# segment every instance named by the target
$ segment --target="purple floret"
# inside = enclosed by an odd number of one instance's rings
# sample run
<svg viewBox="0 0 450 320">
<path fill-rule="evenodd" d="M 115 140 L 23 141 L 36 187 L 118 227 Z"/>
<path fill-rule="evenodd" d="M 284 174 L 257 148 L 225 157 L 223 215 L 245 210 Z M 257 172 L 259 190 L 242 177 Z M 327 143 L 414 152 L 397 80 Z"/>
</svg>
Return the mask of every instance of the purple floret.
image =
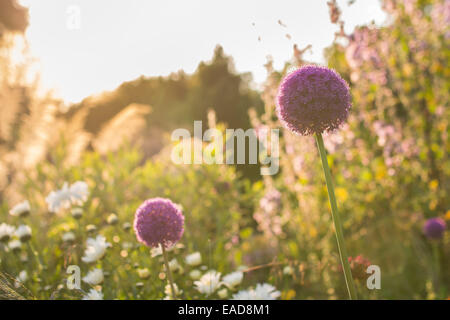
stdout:
<svg viewBox="0 0 450 320">
<path fill-rule="evenodd" d="M 312 65 L 306 65 L 287 75 L 283 80 L 279 87 L 277 99 L 277 110 L 278 116 L 284 126 L 295 133 L 302 135 L 309 135 L 326 131 L 332 131 L 340 127 L 347 119 L 351 105 L 351 97 L 348 84 L 335 71 L 325 67 Z"/>
<path fill-rule="evenodd" d="M 162 198 L 154 198 L 145 201 L 137 210 L 135 214 L 134 228 L 138 241 L 139 241 L 149 247 L 157 248 L 161 243 L 166 248 L 170 247 L 180 240 L 184 231 L 184 217 L 179 207 L 172 202 L 171 200 Z"/>
<path fill-rule="evenodd" d="M 446 229 L 446 224 L 444 220 L 440 218 L 431 218 L 426 221 L 426 222 L 424 226 L 424 233 L 428 239 L 441 239 L 443 236 Z"/>
</svg>

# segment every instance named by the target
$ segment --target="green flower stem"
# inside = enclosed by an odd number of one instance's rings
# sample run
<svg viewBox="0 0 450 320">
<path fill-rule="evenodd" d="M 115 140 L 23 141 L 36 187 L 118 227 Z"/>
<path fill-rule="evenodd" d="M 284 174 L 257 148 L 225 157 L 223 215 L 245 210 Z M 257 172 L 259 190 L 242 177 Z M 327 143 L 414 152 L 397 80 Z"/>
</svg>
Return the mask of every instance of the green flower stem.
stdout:
<svg viewBox="0 0 450 320">
<path fill-rule="evenodd" d="M 438 243 L 437 243 L 433 241 L 432 246 L 433 261 L 434 263 L 433 269 L 434 273 L 433 278 L 433 282 L 434 292 L 437 294 L 439 299 L 441 293 L 439 289 L 440 289 L 440 272 L 441 274 L 440 267 L 440 256 Z"/>
<path fill-rule="evenodd" d="M 344 276 L 350 299 L 357 299 L 357 296 L 353 279 L 350 266 L 348 260 L 348 256 L 344 240 L 342 225 L 338 211 L 336 201 L 332 179 L 331 173 L 328 164 L 326 152 L 323 141 L 322 135 L 319 133 L 315 135 L 317 144 L 321 159 L 323 169 L 326 181 L 329 199 L 331 207 L 332 216 L 335 228 L 338 247 L 341 262 L 344 272 Z"/>
<path fill-rule="evenodd" d="M 168 278 L 171 289 L 172 294 L 172 298 L 175 299 L 176 297 L 175 289 L 174 288 L 174 284 L 171 271 L 169 265 L 169 263 L 167 253 L 164 245 L 162 244 L 159 245 L 161 246 L 165 264 Z"/>
<path fill-rule="evenodd" d="M 42 272 L 44 268 L 39 256 L 38 252 L 34 249 L 34 247 L 31 242 L 31 240 L 28 240 L 27 243 L 29 247 L 30 251 L 34 257 L 38 268 L 39 273 L 40 272 Z"/>
</svg>

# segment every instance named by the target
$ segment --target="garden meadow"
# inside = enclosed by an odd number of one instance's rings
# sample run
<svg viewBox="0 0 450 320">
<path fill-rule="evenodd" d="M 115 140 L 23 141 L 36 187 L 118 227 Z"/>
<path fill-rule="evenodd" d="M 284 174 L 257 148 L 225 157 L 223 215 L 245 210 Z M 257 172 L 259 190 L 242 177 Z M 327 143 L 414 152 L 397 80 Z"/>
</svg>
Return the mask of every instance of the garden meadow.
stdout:
<svg viewBox="0 0 450 320">
<path fill-rule="evenodd" d="M 450 299 L 450 198 L 450 0 L 383 0 L 382 6 L 388 17 L 384 25 L 369 24 L 345 33 L 341 10 L 333 0 L 327 2 L 330 18 L 337 30 L 334 41 L 325 51 L 325 67 L 303 59 L 308 48 L 293 47 L 292 58 L 278 71 L 270 57 L 266 64 L 267 78 L 261 91 L 238 89 L 247 84 L 230 66 L 230 60 L 218 46 L 211 62 L 201 63 L 194 75 L 179 74 L 125 84 L 109 96 L 89 99 L 66 110 L 52 94 L 38 95 L 37 83 L 25 83 L 24 74 L 33 65 L 27 56 L 18 63 L 12 53 L 27 23 L 0 18 L 0 292 L 0 299 L 225 299 L 246 300 L 347 299 Z M 251 163 L 195 161 L 197 155 L 227 155 L 227 129 L 251 129 L 258 144 L 258 160 Z M 189 134 L 195 121 L 201 121 L 221 143 L 215 144 L 190 137 L 181 144 L 175 130 Z M 211 110 L 211 100 L 225 105 Z M 151 104 L 146 102 L 147 96 L 157 96 Z M 189 144 L 188 153 L 175 158 Z M 277 170 L 263 170 L 276 162 Z M 15 18 L 24 13 L 16 8 Z"/>
</svg>

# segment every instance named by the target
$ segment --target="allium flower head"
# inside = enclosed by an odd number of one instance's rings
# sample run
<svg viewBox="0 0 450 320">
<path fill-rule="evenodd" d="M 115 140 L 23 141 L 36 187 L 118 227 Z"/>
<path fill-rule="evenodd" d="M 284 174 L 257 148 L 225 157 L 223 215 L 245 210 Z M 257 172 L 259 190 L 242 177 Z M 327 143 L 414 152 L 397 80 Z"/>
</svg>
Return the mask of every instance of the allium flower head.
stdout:
<svg viewBox="0 0 450 320">
<path fill-rule="evenodd" d="M 338 128 L 346 121 L 351 105 L 351 97 L 348 84 L 335 71 L 325 67 L 312 65 L 306 65 L 287 75 L 283 80 L 279 87 L 277 99 L 277 111 L 280 121 L 290 130 L 297 134 L 304 135 L 309 135 L 326 131 L 332 131 Z"/>
<path fill-rule="evenodd" d="M 181 239 L 184 231 L 184 217 L 179 207 L 168 199 L 160 198 L 154 198 L 145 201 L 136 211 L 134 223 L 134 228 L 138 241 L 139 241 L 149 247 L 157 247 L 161 244 L 167 248 L 172 246 Z"/>
<path fill-rule="evenodd" d="M 442 238 L 444 233 L 446 229 L 446 224 L 444 220 L 440 218 L 432 218 L 427 220 L 424 226 L 424 233 L 428 238 L 433 239 L 438 239 Z"/>
</svg>

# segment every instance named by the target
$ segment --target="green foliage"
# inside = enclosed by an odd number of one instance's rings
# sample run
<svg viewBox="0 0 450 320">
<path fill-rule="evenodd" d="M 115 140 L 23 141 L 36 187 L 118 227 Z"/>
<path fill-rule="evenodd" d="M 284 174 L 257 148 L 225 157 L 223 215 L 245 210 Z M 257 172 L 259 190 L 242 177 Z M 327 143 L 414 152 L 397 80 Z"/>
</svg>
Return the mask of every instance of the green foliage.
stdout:
<svg viewBox="0 0 450 320">
<path fill-rule="evenodd" d="M 374 25 L 359 27 L 350 35 L 343 34 L 325 53 L 328 63 L 349 81 L 353 98 L 353 108 L 347 125 L 337 132 L 324 137 L 326 147 L 329 153 L 328 160 L 333 171 L 339 210 L 343 219 L 345 235 L 349 253 L 353 257 L 361 255 L 380 267 L 382 274 L 382 289 L 370 292 L 365 286 L 365 280 L 358 283 L 359 296 L 363 298 L 447 298 L 450 282 L 447 271 L 449 266 L 448 236 L 436 243 L 425 238 L 422 229 L 426 219 L 432 217 L 449 218 L 449 131 L 449 37 L 444 18 L 444 1 L 411 2 L 409 7 L 393 1 L 384 1 L 390 20 L 384 27 Z M 341 273 L 329 272 L 337 265 L 335 240 L 330 228 L 331 223 L 327 196 L 312 138 L 294 136 L 289 132 L 283 132 L 280 175 L 266 183 L 266 187 L 276 186 L 283 191 L 285 201 L 278 214 L 286 215 L 286 222 L 283 226 L 284 234 L 277 240 L 281 243 L 296 238 L 293 248 L 283 246 L 281 250 L 286 254 L 297 255 L 307 265 L 328 265 L 320 274 L 316 268 L 307 269 L 315 287 L 329 297 L 342 297 L 345 292 Z M 278 82 L 273 80 L 264 92 L 267 113 L 260 118 L 263 125 L 276 128 L 280 125 L 272 120 L 274 95 Z M 307 297 L 311 292 L 302 285 L 300 297 Z M 300 65 L 305 62 L 294 59 L 293 66 Z M 274 70 L 272 80 L 278 78 Z"/>
<path fill-rule="evenodd" d="M 23 188 L 23 193 L 30 202 L 32 209 L 29 217 L 21 219 L 8 217 L 6 206 L 2 209 L 1 220 L 17 225 L 21 222 L 32 226 L 34 232 L 28 248 L 16 254 L 11 251 L 2 254 L 1 269 L 14 276 L 20 269 L 28 271 L 29 279 L 24 285 L 38 298 L 48 298 L 52 295 L 69 298 L 73 293 L 59 287 L 67 277 L 65 271 L 69 264 L 79 265 L 84 276 L 91 267 L 80 260 L 88 237 L 94 237 L 97 233 L 105 236 L 112 245 L 105 258 L 96 265 L 112 276 L 105 281 L 104 293 L 106 298 L 162 298 L 165 284 L 158 276 L 162 271 L 161 256 L 151 259 L 149 249 L 137 243 L 133 230 L 123 230 L 123 223 L 133 223 L 134 213 L 138 206 L 146 199 L 154 197 L 166 197 L 182 205 L 185 218 L 185 233 L 181 242 L 183 249 L 178 248 L 171 258 L 176 258 L 182 264 L 184 255 L 197 251 L 202 254 L 204 265 L 209 269 L 215 269 L 223 272 L 232 271 L 239 262 L 235 258 L 237 249 L 232 243 L 233 237 L 239 236 L 241 227 L 246 221 L 252 209 L 252 193 L 247 184 L 240 180 L 231 166 L 175 166 L 169 158 L 161 157 L 156 161 L 142 161 L 142 157 L 138 151 L 125 146 L 116 153 L 110 153 L 103 157 L 96 153 L 86 153 L 78 166 L 66 166 L 62 160 L 64 153 L 54 154 L 53 161 L 39 164 L 36 169 L 39 173 L 37 177 L 29 177 Z M 90 187 L 90 198 L 83 206 L 83 217 L 79 220 L 73 218 L 69 209 L 60 214 L 48 213 L 45 197 L 52 190 L 60 189 L 65 182 L 72 182 L 83 179 Z M 176 282 L 187 293 L 192 284 L 187 271 L 175 275 Z M 136 283 L 141 282 L 136 269 L 148 268 L 153 271 L 142 289 L 136 288 Z M 77 234 L 73 245 L 62 242 L 62 235 L 68 231 Z M 106 218 L 113 212 L 119 217 L 119 224 L 109 225 Z M 96 225 L 96 232 L 91 234 L 86 231 L 87 225 Z M 35 251 L 39 259 L 33 256 Z M 40 265 L 46 266 L 41 270 Z"/>
</svg>

